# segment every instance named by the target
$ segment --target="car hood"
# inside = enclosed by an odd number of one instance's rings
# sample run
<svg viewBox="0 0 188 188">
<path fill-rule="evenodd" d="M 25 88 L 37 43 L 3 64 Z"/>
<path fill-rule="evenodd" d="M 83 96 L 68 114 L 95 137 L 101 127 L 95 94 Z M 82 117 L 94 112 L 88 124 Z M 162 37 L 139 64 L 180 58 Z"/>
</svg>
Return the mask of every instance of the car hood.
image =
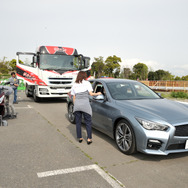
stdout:
<svg viewBox="0 0 188 188">
<path fill-rule="evenodd" d="M 181 120 L 182 124 L 184 122 L 188 122 L 188 105 L 184 105 L 180 103 L 173 101 L 165 99 L 143 99 L 141 100 L 128 100 L 116 101 L 117 104 L 124 108 L 126 108 L 126 111 L 132 111 L 131 114 L 133 114 L 136 116 L 150 120 L 163 120 L 168 122 L 172 124 L 180 123 Z"/>
</svg>

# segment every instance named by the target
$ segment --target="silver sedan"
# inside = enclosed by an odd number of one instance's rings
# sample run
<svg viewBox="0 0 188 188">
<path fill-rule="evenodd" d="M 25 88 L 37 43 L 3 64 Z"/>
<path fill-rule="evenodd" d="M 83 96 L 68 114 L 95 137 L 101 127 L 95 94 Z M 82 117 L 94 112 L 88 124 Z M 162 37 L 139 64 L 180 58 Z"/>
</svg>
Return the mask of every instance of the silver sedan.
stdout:
<svg viewBox="0 0 188 188">
<path fill-rule="evenodd" d="M 164 155 L 168 155 L 169 153 L 188 152 L 188 105 L 165 99 L 140 82 L 122 79 L 96 79 L 94 80 L 90 80 L 93 86 L 94 92 L 101 92 L 104 94 L 96 97 L 90 97 L 90 103 L 93 111 L 92 122 L 94 128 L 108 135 L 114 139 L 120 151 L 126 154 L 132 154 L 138 151 L 149 154 Z M 67 100 L 69 122 L 74 123 L 75 121 L 73 111 L 73 105 L 70 93 Z"/>
</svg>

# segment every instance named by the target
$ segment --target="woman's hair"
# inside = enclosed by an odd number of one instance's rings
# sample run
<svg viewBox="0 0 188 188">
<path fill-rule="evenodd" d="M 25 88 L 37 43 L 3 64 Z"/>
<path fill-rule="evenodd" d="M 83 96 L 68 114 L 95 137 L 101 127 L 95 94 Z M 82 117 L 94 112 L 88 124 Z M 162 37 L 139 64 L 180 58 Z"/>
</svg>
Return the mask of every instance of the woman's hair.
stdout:
<svg viewBox="0 0 188 188">
<path fill-rule="evenodd" d="M 75 82 L 78 83 L 82 83 L 82 80 L 86 80 L 87 76 L 87 73 L 83 71 L 80 71 L 78 74 Z"/>
</svg>

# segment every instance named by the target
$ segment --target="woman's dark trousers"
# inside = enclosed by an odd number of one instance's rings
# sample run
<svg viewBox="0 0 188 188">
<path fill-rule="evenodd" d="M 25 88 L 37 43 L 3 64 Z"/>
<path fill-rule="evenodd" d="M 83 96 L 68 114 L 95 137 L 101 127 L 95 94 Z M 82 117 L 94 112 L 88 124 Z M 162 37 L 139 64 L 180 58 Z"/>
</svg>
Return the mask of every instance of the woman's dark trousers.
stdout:
<svg viewBox="0 0 188 188">
<path fill-rule="evenodd" d="M 82 138 L 82 133 L 81 129 L 82 121 L 82 113 L 84 118 L 84 119 L 86 126 L 87 134 L 87 138 L 92 139 L 92 135 L 91 122 L 91 115 L 88 114 L 84 112 L 78 111 L 75 112 L 76 129 L 77 134 L 77 138 Z"/>
</svg>

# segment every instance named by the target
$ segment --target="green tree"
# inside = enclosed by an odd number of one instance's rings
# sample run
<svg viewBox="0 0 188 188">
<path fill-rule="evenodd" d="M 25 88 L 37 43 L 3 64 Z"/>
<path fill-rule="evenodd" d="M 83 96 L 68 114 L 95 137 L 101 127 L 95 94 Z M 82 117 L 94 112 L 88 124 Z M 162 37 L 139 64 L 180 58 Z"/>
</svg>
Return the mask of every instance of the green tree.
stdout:
<svg viewBox="0 0 188 188">
<path fill-rule="evenodd" d="M 129 79 L 133 80 L 137 80 L 137 78 L 138 78 L 136 74 L 132 72 L 132 73 L 129 77 Z"/>
<path fill-rule="evenodd" d="M 97 57 L 99 58 L 95 57 L 94 60 L 94 61 L 91 67 L 91 73 L 93 76 L 94 74 L 96 78 L 101 78 L 99 77 L 103 76 L 104 72 L 104 68 L 105 66 L 104 61 L 102 56 Z"/>
<path fill-rule="evenodd" d="M 188 75 L 186 76 L 182 76 L 182 78 L 181 79 L 185 81 L 188 81 Z"/>
<path fill-rule="evenodd" d="M 9 71 L 7 66 L 3 64 L 2 63 L 1 61 L 0 64 L 0 73 L 4 74 L 8 74 Z"/>
<path fill-rule="evenodd" d="M 156 72 L 150 71 L 148 74 L 148 80 L 156 80 L 157 78 Z"/>
<path fill-rule="evenodd" d="M 0 73 L 3 74 L 8 74 L 9 70 L 9 64 L 8 66 L 9 62 L 4 60 L 7 58 L 5 56 L 1 62 L 0 60 Z"/>
<path fill-rule="evenodd" d="M 131 72 L 130 68 L 124 68 L 123 71 L 123 78 L 129 79 L 131 74 L 132 74 L 132 70 Z"/>
<path fill-rule="evenodd" d="M 121 58 L 114 55 L 112 56 L 107 57 L 107 59 L 105 61 L 105 68 L 104 70 L 106 75 L 112 77 L 119 77 L 120 69 L 120 65 L 119 63 L 121 62 Z"/>
<path fill-rule="evenodd" d="M 181 77 L 177 76 L 176 76 L 174 80 L 178 80 L 177 81 L 181 80 Z"/>
<path fill-rule="evenodd" d="M 172 75 L 170 75 L 172 74 L 167 71 L 161 70 L 162 69 L 155 71 L 157 78 L 156 80 L 173 80 L 174 78 L 174 76 Z"/>
<path fill-rule="evenodd" d="M 148 75 L 148 69 L 147 65 L 146 65 L 143 63 L 137 63 L 137 64 L 133 66 L 133 73 L 136 75 L 137 79 L 144 80 L 146 80 Z"/>
<path fill-rule="evenodd" d="M 12 59 L 9 63 L 9 65 L 11 69 L 11 71 L 16 71 L 16 59 Z M 24 64 L 23 63 L 20 59 L 19 62 L 20 64 Z"/>
</svg>

